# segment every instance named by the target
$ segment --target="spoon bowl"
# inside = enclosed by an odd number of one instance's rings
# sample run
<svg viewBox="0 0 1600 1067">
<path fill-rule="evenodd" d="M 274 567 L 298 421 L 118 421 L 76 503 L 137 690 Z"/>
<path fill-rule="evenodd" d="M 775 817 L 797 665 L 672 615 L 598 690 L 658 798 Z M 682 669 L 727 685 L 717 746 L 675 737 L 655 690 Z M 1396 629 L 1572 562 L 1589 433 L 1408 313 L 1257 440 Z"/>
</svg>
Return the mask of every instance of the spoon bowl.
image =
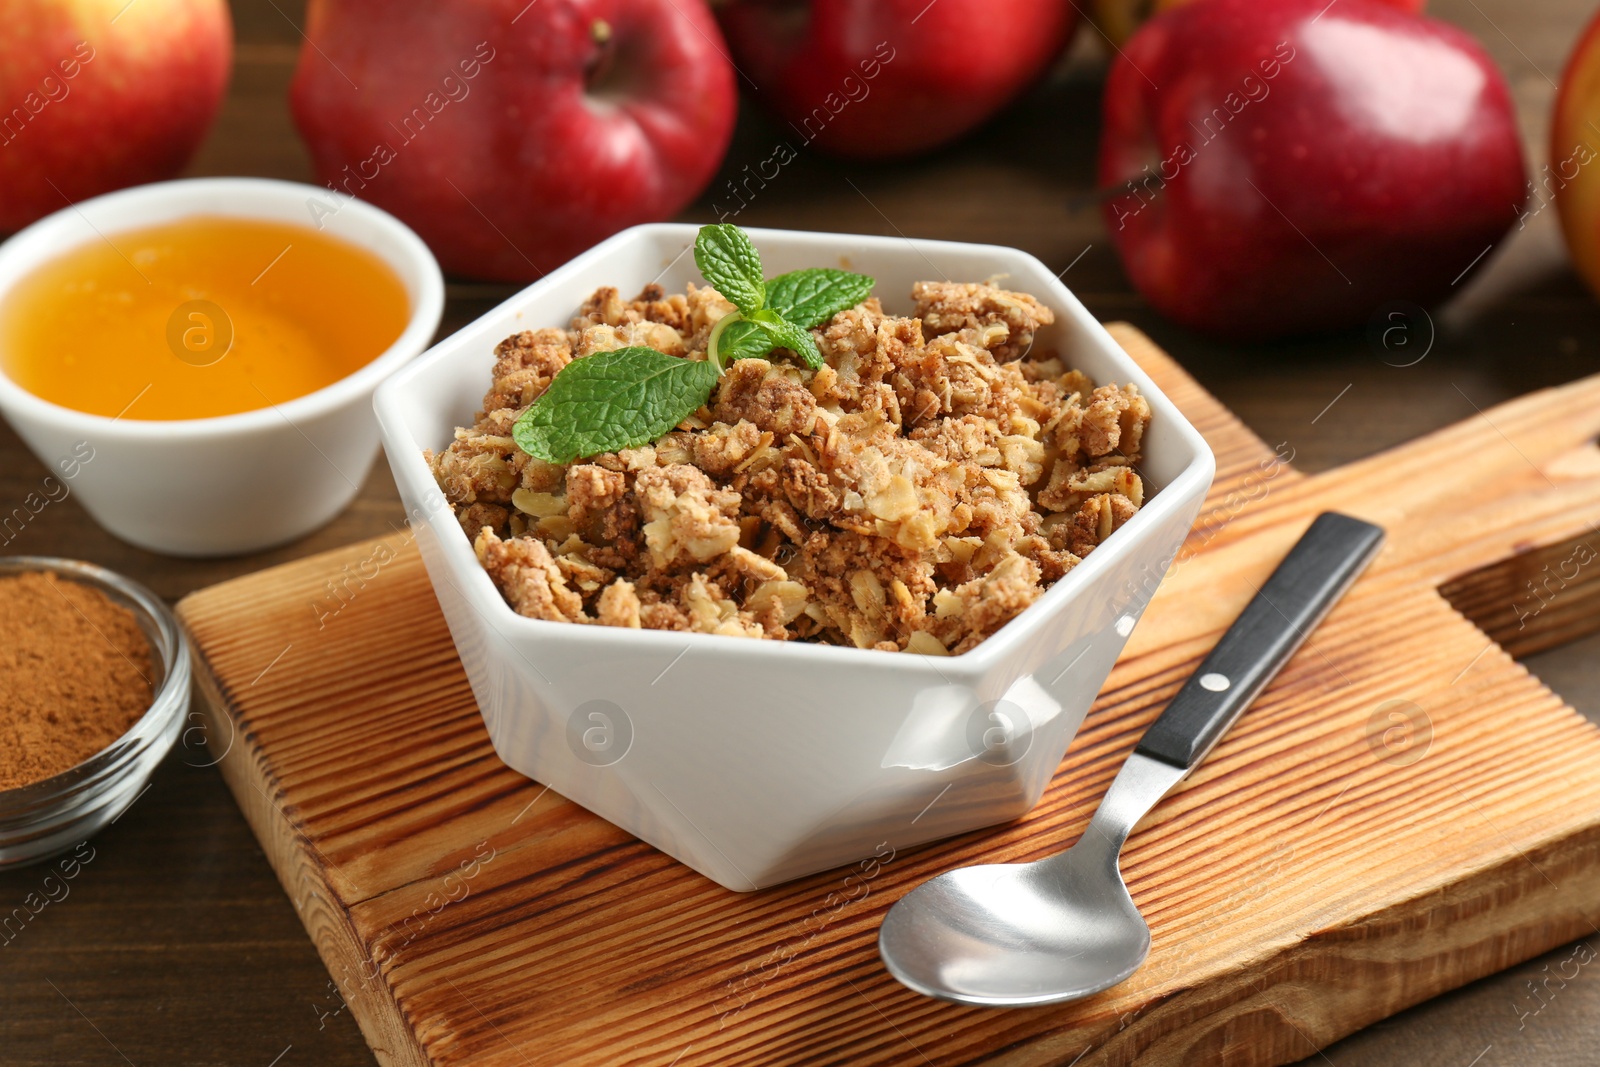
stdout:
<svg viewBox="0 0 1600 1067">
<path fill-rule="evenodd" d="M 1163 792 L 1183 776 L 1183 771 L 1135 754 L 1121 772 L 1101 808 L 1079 841 L 1064 853 L 1032 863 L 983 865 L 952 870 L 913 890 L 892 908 L 880 931 L 879 951 L 888 969 L 902 984 L 927 995 L 966 1004 L 1017 1007 L 1083 998 L 1124 981 L 1142 964 L 1150 949 L 1150 931 L 1129 894 L 1118 867 L 1118 854 L 1129 829 L 1145 813 L 1136 800 L 1153 788 Z"/>
</svg>

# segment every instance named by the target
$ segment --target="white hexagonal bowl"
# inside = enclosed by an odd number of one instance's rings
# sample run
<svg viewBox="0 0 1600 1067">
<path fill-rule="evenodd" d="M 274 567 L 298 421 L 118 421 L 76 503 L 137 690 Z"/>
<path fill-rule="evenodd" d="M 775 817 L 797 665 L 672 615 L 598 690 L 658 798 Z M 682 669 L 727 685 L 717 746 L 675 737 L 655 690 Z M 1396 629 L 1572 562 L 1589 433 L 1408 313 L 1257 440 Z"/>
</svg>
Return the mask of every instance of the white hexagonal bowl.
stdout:
<svg viewBox="0 0 1600 1067">
<path fill-rule="evenodd" d="M 1058 321 L 1036 339 L 1097 381 L 1136 382 L 1154 409 L 1141 469 L 1154 493 L 1137 515 L 1017 618 L 972 651 L 950 658 L 818 645 L 556 623 L 520 617 L 507 606 L 480 565 L 423 460 L 422 449 L 443 449 L 457 425 L 469 425 L 489 382 L 495 344 L 522 329 L 564 325 L 593 289 L 611 284 L 629 295 L 653 280 L 674 292 L 699 279 L 691 253 L 694 225 L 660 224 L 630 228 L 574 259 L 427 352 L 381 385 L 375 401 L 383 442 L 432 582 L 497 752 L 508 763 L 732 890 L 749 891 L 856 860 L 1019 817 L 1037 802 L 1138 618 L 1192 525 L 1214 473 L 1214 459 L 1203 438 L 1046 266 L 1025 252 L 997 246 L 776 230 L 751 231 L 770 275 L 806 266 L 839 265 L 872 274 L 886 309 L 909 312 L 911 284 L 922 279 L 982 280 L 996 275 L 1054 308 Z"/>
</svg>

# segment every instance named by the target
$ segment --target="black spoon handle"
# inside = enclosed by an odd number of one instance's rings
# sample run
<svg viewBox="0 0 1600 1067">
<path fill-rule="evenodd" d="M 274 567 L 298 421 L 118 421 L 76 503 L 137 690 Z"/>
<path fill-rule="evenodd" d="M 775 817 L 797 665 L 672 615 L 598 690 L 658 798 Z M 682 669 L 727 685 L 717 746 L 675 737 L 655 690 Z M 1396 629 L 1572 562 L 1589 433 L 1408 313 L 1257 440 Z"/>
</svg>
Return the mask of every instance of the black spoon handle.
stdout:
<svg viewBox="0 0 1600 1067">
<path fill-rule="evenodd" d="M 1196 767 L 1275 675 L 1376 555 L 1385 535 L 1380 527 L 1340 514 L 1327 511 L 1318 517 L 1142 738 L 1136 752 L 1189 771 Z"/>
</svg>

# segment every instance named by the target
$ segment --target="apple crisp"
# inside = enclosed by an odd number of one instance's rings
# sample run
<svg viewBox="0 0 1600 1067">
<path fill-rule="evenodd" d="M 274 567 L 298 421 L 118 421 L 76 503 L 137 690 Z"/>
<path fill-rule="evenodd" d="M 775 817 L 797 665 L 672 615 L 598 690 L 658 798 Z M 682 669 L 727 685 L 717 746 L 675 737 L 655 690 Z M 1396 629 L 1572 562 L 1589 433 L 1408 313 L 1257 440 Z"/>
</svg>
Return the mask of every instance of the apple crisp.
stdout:
<svg viewBox="0 0 1600 1067">
<path fill-rule="evenodd" d="M 513 442 L 512 425 L 568 362 L 627 346 L 645 346 L 683 359 L 704 360 L 712 327 L 735 308 L 714 289 L 690 285 L 683 295 L 650 286 L 630 302 L 608 287 L 594 293 L 568 327 L 522 332 L 501 342 L 481 413 L 445 450 L 426 458 L 483 565 L 513 610 L 530 618 L 947 654 L 968 651 L 1023 610 L 1137 512 L 1145 493 L 1137 467 L 1151 409 L 1134 385 L 1095 384 L 1032 342 L 1054 314 L 1033 297 L 986 284 L 922 282 L 913 286 L 914 314 L 893 317 L 872 297 L 811 330 L 825 361 L 817 371 L 783 359 L 736 359 L 718 381 L 707 404 L 654 443 L 558 465 L 528 455 Z"/>
</svg>

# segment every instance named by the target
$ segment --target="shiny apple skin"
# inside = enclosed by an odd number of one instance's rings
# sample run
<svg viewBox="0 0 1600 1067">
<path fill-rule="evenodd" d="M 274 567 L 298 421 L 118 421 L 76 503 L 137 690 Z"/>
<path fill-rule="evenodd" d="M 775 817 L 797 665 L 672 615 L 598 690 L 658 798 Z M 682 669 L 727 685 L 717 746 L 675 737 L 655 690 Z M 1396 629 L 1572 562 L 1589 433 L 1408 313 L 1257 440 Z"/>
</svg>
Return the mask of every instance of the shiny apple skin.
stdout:
<svg viewBox="0 0 1600 1067">
<path fill-rule="evenodd" d="M 717 25 L 701 0 L 311 0 L 306 41 L 291 87 L 291 110 L 322 182 L 375 203 L 414 227 L 450 274 L 499 281 L 530 281 L 620 229 L 676 215 L 714 176 L 731 138 L 737 106 L 736 79 Z M 422 106 L 428 121 L 402 122 Z"/>
<path fill-rule="evenodd" d="M 990 118 L 1039 79 L 1060 54 L 1075 26 L 1076 8 L 1066 0 L 856 0 L 732 0 L 717 9 L 739 68 L 754 84 L 757 98 L 779 115 L 798 142 L 844 158 L 883 159 L 910 156 L 950 142 Z"/>
<path fill-rule="evenodd" d="M 1105 93 L 1098 180 L 1107 190 L 1156 173 L 1167 181 L 1160 191 L 1112 197 L 1103 206 L 1111 238 L 1134 285 L 1163 315 L 1198 331 L 1226 338 L 1253 340 L 1359 325 L 1390 300 L 1431 306 L 1451 294 L 1516 220 L 1526 195 L 1524 167 L 1511 99 L 1505 81 L 1483 49 L 1461 29 L 1366 0 L 1196 0 L 1147 22 L 1113 65 Z"/>
<path fill-rule="evenodd" d="M 1153 14 L 1180 6 L 1193 0 L 1109 0 L 1091 0 L 1087 11 L 1095 25 L 1109 40 L 1118 45 L 1123 44 L 1142 23 Z M 1380 0 L 1396 8 L 1413 13 L 1421 13 L 1427 0 Z M 1270 3 L 1276 0 L 1257 0 L 1261 3 Z"/>
<path fill-rule="evenodd" d="M 1591 288 L 1600 295 L 1600 16 L 1595 17 L 1579 40 L 1563 75 L 1552 122 L 1549 165 L 1535 180 L 1536 189 L 1529 210 L 1541 208 L 1546 197 L 1553 199 L 1558 207 L 1572 262 Z"/>
<path fill-rule="evenodd" d="M 231 20 L 222 0 L 84 0 L 12 0 L 4 5 L 4 29 L 0 33 L 0 232 L 14 231 L 71 203 L 123 187 L 175 177 L 192 158 L 211 126 L 227 86 L 233 56 Z"/>
</svg>

